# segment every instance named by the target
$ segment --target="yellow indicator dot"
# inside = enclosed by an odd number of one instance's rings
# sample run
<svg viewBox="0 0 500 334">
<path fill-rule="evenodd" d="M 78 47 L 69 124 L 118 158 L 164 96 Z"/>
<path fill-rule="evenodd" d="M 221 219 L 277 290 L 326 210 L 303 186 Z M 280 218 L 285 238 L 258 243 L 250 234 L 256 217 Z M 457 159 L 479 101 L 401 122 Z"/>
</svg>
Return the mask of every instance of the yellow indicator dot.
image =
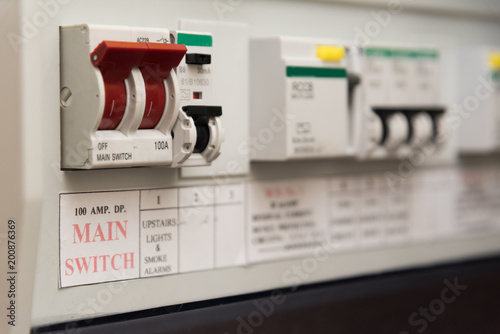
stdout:
<svg viewBox="0 0 500 334">
<path fill-rule="evenodd" d="M 325 61 L 329 61 L 336 62 L 340 61 L 344 58 L 345 54 L 345 48 L 343 47 L 337 46 L 319 45 L 316 49 L 317 57 L 322 60 Z"/>
<path fill-rule="evenodd" d="M 499 70 L 500 68 L 500 52 L 494 52 L 490 54 L 489 59 L 489 63 L 492 68 L 496 70 Z"/>
</svg>

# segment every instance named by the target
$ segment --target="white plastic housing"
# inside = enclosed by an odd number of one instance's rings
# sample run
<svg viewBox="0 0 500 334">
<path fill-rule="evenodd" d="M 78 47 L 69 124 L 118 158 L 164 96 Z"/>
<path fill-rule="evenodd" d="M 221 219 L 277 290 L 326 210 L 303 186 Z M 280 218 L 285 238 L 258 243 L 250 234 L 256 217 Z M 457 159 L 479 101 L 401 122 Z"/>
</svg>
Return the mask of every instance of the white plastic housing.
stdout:
<svg viewBox="0 0 500 334">
<path fill-rule="evenodd" d="M 492 64 L 490 58 L 500 53 L 500 47 L 471 47 L 463 51 L 459 69 L 464 79 L 460 81 L 460 103 L 455 108 L 452 116 L 454 124 L 459 124 L 459 148 L 462 153 L 471 154 L 483 154 L 500 150 L 500 87 L 498 83 L 500 79 L 500 65 Z"/>
<path fill-rule="evenodd" d="M 347 156 L 348 152 L 348 87 L 345 69 L 346 63 L 344 56 L 337 61 L 325 61 L 317 57 L 317 47 L 323 45 L 344 47 L 337 40 L 307 39 L 288 37 L 273 37 L 251 40 L 250 72 L 251 84 L 251 141 L 248 148 L 253 160 L 264 160 L 273 161 Z"/>
</svg>

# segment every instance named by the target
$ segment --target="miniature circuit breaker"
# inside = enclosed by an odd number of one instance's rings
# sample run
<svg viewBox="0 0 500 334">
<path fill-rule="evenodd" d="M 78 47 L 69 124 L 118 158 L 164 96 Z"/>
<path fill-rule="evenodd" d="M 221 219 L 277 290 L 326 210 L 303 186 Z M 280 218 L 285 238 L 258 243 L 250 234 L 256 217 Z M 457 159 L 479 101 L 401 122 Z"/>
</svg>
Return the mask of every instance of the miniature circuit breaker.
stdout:
<svg viewBox="0 0 500 334">
<path fill-rule="evenodd" d="M 448 140 L 443 120 L 446 109 L 440 95 L 440 52 L 436 47 L 400 45 L 369 45 L 361 47 L 352 46 L 349 71 L 359 78 L 359 85 L 354 88 L 352 103 L 352 141 L 357 156 L 361 158 L 386 158 L 406 156 L 414 150 L 430 145 L 433 151 L 437 150 Z"/>
<path fill-rule="evenodd" d="M 481 154 L 495 152 L 500 149 L 500 88 L 499 84 L 500 78 L 500 47 L 475 47 L 466 49 L 462 54 L 460 65 L 460 71 L 465 79 L 460 81 L 460 91 L 462 103 L 457 111 L 453 116 L 453 123 L 459 125 L 460 139 L 460 152 L 466 154 Z"/>
</svg>

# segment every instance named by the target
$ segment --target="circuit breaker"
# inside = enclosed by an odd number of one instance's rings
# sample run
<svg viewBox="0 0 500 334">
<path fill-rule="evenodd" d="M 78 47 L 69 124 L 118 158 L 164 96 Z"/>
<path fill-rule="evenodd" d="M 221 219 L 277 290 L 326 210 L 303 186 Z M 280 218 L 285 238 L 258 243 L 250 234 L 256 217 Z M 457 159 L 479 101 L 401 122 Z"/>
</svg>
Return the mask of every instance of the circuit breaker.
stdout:
<svg viewBox="0 0 500 334">
<path fill-rule="evenodd" d="M 460 151 L 465 154 L 481 154 L 494 152 L 500 150 L 500 91 L 499 87 L 500 75 L 500 47 L 470 47 L 462 51 L 460 62 L 460 70 L 466 79 L 460 80 L 459 85 L 461 102 L 455 108 L 452 118 L 454 126 L 458 127 L 460 135 Z"/>
<path fill-rule="evenodd" d="M 320 158 L 346 156 L 348 152 L 348 84 L 346 68 L 346 51 L 344 45 L 337 40 L 305 39 L 289 37 L 272 37 L 251 40 L 251 132 L 256 141 L 251 159 L 260 160 L 286 160 Z"/>
<path fill-rule="evenodd" d="M 449 140 L 443 120 L 447 109 L 440 95 L 440 53 L 438 47 L 394 44 L 390 45 L 378 45 L 351 46 L 351 60 L 349 70 L 359 78 L 359 84 L 353 88 L 352 114 L 352 140 L 356 154 L 362 158 L 383 158 L 408 156 L 412 151 L 427 146 L 434 151 L 439 150 Z"/>
<path fill-rule="evenodd" d="M 61 165 L 63 169 L 85 169 L 142 166 L 198 166 L 209 165 L 220 153 L 224 132 L 220 119 L 224 109 L 213 100 L 210 84 L 212 35 L 204 33 L 180 32 L 156 28 L 135 28 L 120 26 L 78 25 L 60 28 L 61 99 Z M 193 90 L 188 87 L 199 87 Z"/>
</svg>

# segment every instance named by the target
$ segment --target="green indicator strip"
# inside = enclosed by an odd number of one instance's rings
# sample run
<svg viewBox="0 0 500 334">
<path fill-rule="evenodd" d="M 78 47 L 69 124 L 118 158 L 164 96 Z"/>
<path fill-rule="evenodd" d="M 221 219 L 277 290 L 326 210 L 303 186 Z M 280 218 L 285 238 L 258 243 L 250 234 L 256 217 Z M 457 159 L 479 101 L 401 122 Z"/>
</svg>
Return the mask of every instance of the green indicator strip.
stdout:
<svg viewBox="0 0 500 334">
<path fill-rule="evenodd" d="M 393 49 L 392 52 L 391 56 L 397 58 L 409 58 L 414 59 L 418 57 L 418 52 L 414 50 L 408 49 Z"/>
<path fill-rule="evenodd" d="M 392 51 L 391 49 L 377 48 L 366 48 L 365 51 L 365 55 L 369 57 L 392 57 Z"/>
<path fill-rule="evenodd" d="M 286 77 L 307 77 L 330 78 L 346 78 L 347 76 L 346 70 L 343 68 L 333 68 L 311 67 L 301 67 L 288 66 L 286 69 Z"/>
<path fill-rule="evenodd" d="M 365 55 L 368 57 L 398 58 L 407 58 L 412 59 L 419 58 L 436 59 L 439 57 L 439 53 L 437 50 L 429 49 L 420 49 L 422 50 L 414 49 L 400 49 L 378 48 L 365 48 Z"/>
<path fill-rule="evenodd" d="M 431 50 L 419 50 L 418 53 L 418 57 L 421 58 L 426 58 L 435 59 L 439 58 L 439 53 L 437 50 L 433 50 L 429 49 Z"/>
<path fill-rule="evenodd" d="M 177 38 L 177 44 L 182 44 L 188 46 L 212 47 L 213 43 L 213 41 L 212 36 L 208 35 L 186 34 L 188 33 L 178 33 Z"/>
<path fill-rule="evenodd" d="M 499 82 L 500 80 L 500 71 L 494 71 L 490 73 L 492 74 L 491 75 L 492 81 Z"/>
</svg>

